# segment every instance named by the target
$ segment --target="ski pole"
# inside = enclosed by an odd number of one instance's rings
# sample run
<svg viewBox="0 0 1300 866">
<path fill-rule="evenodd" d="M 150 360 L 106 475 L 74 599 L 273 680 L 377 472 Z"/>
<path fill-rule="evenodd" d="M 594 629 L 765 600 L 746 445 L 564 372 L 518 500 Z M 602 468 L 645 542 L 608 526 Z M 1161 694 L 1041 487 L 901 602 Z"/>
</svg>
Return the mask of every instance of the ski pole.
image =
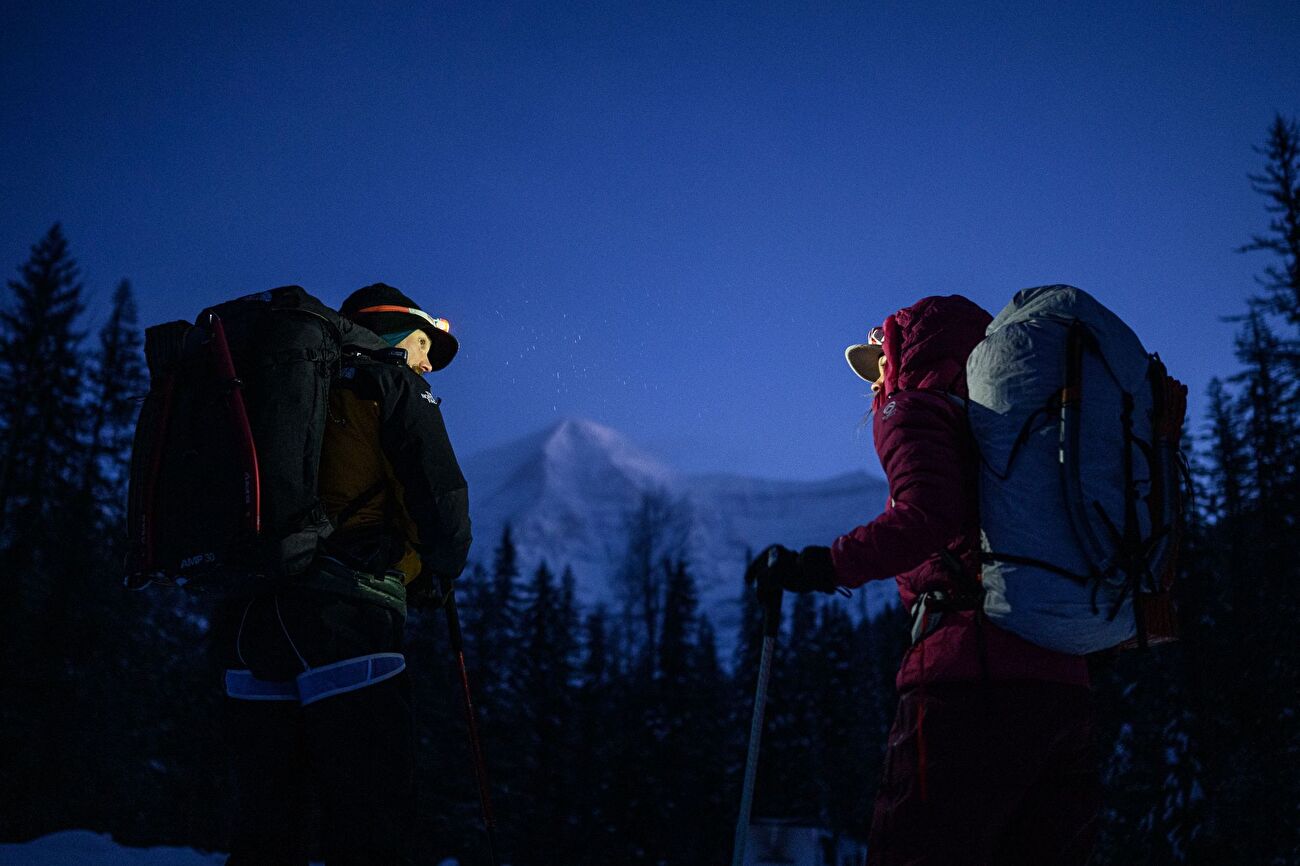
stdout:
<svg viewBox="0 0 1300 866">
<path fill-rule="evenodd" d="M 780 610 L 784 591 L 777 587 L 775 593 L 763 603 L 763 643 L 751 726 L 740 810 L 734 836 L 732 866 L 743 866 L 745 859 L 748 831 L 752 809 L 761 737 L 774 648 L 780 625 Z"/>
<path fill-rule="evenodd" d="M 442 586 L 448 625 L 450 643 L 458 663 L 470 747 L 475 773 L 491 866 L 498 865 L 495 842 L 496 824 L 491 802 L 485 762 L 483 756 L 472 699 L 465 658 L 462 635 L 451 579 L 443 579 Z"/>
</svg>

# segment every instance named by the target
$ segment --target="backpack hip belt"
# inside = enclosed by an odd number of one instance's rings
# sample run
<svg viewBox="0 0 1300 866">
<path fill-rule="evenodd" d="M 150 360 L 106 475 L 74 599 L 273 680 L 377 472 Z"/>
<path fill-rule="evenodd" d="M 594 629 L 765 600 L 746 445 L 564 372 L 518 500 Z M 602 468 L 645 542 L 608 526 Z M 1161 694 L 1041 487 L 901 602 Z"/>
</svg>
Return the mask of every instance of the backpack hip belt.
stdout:
<svg viewBox="0 0 1300 866">
<path fill-rule="evenodd" d="M 911 607 L 910 614 L 912 619 L 911 642 L 913 646 L 937 630 L 945 619 L 943 615 L 948 612 L 968 610 L 981 611 L 984 603 L 984 594 L 982 590 L 966 592 L 947 592 L 943 590 L 931 590 L 921 594 Z"/>
</svg>

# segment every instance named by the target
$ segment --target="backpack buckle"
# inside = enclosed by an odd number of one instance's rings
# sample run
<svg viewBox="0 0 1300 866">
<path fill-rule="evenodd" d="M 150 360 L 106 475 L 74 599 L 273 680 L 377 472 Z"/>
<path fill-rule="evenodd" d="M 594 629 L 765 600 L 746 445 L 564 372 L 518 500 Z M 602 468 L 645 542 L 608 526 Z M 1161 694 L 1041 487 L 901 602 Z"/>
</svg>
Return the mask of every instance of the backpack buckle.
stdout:
<svg viewBox="0 0 1300 866">
<path fill-rule="evenodd" d="M 941 623 L 946 607 L 943 603 L 944 597 L 943 591 L 935 590 L 922 593 L 912 607 L 910 612 L 912 617 L 911 638 L 911 644 L 915 645 L 935 631 Z"/>
</svg>

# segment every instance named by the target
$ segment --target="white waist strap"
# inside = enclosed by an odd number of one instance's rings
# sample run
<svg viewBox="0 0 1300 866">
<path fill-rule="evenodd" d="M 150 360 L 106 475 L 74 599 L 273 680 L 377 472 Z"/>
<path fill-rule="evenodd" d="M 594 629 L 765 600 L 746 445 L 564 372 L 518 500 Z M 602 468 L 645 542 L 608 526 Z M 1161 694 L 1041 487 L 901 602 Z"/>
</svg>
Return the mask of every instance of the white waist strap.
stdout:
<svg viewBox="0 0 1300 866">
<path fill-rule="evenodd" d="M 405 669 L 404 655 L 397 653 L 379 653 L 344 660 L 309 670 L 299 675 L 296 680 L 301 704 L 305 706 L 322 699 L 374 685 L 398 675 Z"/>
<path fill-rule="evenodd" d="M 233 698 L 256 701 L 298 701 L 299 697 L 296 683 L 289 681 L 270 681 L 260 680 L 252 676 L 249 670 L 228 669 L 225 674 L 226 694 Z"/>
<path fill-rule="evenodd" d="M 305 706 L 326 698 L 371 686 L 398 675 L 405 669 L 404 655 L 397 653 L 378 653 L 348 659 L 305 671 L 293 681 L 268 681 L 256 679 L 248 670 L 227 670 L 225 678 L 227 696 L 241 700 L 293 700 Z"/>
</svg>

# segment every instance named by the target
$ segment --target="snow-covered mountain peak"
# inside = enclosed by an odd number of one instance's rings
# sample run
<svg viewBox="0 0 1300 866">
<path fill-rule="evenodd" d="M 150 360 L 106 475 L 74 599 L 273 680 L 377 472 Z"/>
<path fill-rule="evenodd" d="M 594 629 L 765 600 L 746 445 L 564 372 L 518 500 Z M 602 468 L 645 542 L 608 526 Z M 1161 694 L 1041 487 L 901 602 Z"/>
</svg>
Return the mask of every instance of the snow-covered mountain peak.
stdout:
<svg viewBox="0 0 1300 866">
<path fill-rule="evenodd" d="M 587 419 L 565 418 L 547 431 L 539 449 L 539 455 L 543 462 L 548 483 L 569 486 L 571 481 L 602 484 L 629 484 L 636 488 L 670 486 L 676 475 L 671 469 L 640 450 L 617 431 Z"/>
<path fill-rule="evenodd" d="M 468 460 L 463 467 L 470 487 L 477 548 L 489 548 L 497 542 L 502 524 L 510 523 L 521 552 L 556 563 L 587 562 L 592 572 L 600 571 L 621 535 L 626 517 L 646 493 L 676 487 L 677 473 L 639 449 L 617 431 L 590 420 L 569 417 L 536 434 L 490 450 Z"/>
<path fill-rule="evenodd" d="M 596 447 L 617 448 L 626 441 L 619 433 L 611 428 L 589 419 L 578 417 L 565 417 L 546 430 L 547 443 L 586 442 Z"/>
<path fill-rule="evenodd" d="M 884 482 L 860 472 L 817 481 L 776 481 L 731 475 L 689 476 L 647 454 L 618 431 L 588 419 L 566 418 L 536 433 L 475 455 L 462 465 L 469 484 L 475 540 L 473 557 L 488 564 L 505 524 L 509 524 L 525 570 L 544 558 L 555 568 L 573 565 L 583 603 L 613 600 L 616 590 L 609 582 L 624 551 L 629 523 L 647 494 L 666 493 L 689 524 L 686 555 L 698 580 L 702 605 L 723 630 L 735 625 L 739 580 L 750 552 L 777 541 L 794 547 L 826 543 L 878 513 L 886 497 Z"/>
</svg>

